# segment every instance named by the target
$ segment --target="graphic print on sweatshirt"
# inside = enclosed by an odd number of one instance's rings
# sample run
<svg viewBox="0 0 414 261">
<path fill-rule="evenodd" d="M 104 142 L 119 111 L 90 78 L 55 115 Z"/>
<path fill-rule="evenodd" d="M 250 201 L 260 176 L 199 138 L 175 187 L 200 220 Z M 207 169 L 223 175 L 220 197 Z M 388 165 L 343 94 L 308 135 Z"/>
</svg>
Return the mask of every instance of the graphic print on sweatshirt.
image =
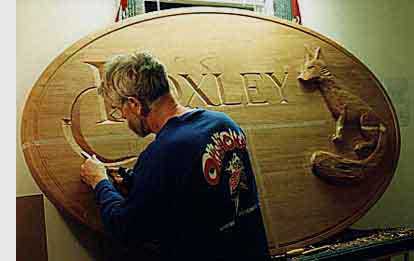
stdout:
<svg viewBox="0 0 414 261">
<path fill-rule="evenodd" d="M 204 151 L 202 159 L 202 169 L 206 182 L 211 186 L 219 186 L 224 188 L 224 192 L 228 195 L 232 202 L 234 208 L 233 215 L 228 218 L 232 219 L 219 229 L 223 230 L 235 225 L 235 219 L 239 216 L 248 214 L 257 208 L 256 202 L 244 202 L 244 204 L 240 204 L 241 194 L 250 192 L 253 193 L 253 191 L 249 191 L 249 179 L 252 180 L 252 173 L 246 174 L 247 170 L 243 158 L 243 154 L 247 155 L 246 146 L 246 139 L 243 133 L 235 131 L 231 129 L 219 132 L 215 132 L 211 137 L 211 143 L 207 144 Z"/>
</svg>

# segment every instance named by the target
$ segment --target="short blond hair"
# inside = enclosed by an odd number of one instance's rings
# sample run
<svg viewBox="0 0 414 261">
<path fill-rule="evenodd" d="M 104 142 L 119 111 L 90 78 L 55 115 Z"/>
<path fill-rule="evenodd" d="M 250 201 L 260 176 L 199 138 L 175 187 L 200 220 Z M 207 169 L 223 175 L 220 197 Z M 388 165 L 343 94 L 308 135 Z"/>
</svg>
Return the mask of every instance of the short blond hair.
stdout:
<svg viewBox="0 0 414 261">
<path fill-rule="evenodd" d="M 113 104 L 119 106 L 129 97 L 136 97 L 141 103 L 146 113 L 150 111 L 150 105 L 160 97 L 170 92 L 170 89 L 165 66 L 152 55 L 147 52 L 135 52 L 131 54 L 127 54 L 117 55 L 111 58 L 105 63 L 104 70 L 104 83 L 99 91 L 103 96 L 110 99 Z"/>
</svg>

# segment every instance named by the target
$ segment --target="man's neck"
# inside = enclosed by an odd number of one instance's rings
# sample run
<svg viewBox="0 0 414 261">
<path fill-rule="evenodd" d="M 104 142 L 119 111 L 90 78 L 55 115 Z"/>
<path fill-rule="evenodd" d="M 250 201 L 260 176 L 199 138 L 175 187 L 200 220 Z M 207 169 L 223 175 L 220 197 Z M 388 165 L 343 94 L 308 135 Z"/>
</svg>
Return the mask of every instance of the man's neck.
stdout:
<svg viewBox="0 0 414 261">
<path fill-rule="evenodd" d="M 153 133 L 158 133 L 168 121 L 170 119 L 181 115 L 190 110 L 189 108 L 185 107 L 180 104 L 169 94 L 167 94 L 154 101 L 151 106 L 152 108 L 150 112 L 147 117 L 148 126 Z"/>
</svg>

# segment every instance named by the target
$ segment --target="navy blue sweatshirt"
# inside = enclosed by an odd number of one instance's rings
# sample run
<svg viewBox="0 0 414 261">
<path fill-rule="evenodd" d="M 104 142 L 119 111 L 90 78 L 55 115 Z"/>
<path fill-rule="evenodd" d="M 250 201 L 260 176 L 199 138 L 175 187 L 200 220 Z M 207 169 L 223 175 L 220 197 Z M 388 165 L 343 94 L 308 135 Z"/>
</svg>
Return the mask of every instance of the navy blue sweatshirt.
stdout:
<svg viewBox="0 0 414 261">
<path fill-rule="evenodd" d="M 238 125 L 223 113 L 197 109 L 178 117 L 171 118 L 163 127 L 154 140 L 140 155 L 133 169 L 132 184 L 128 195 L 125 199 L 108 180 L 101 181 L 95 188 L 96 195 L 101 211 L 101 215 L 105 230 L 113 237 L 119 240 L 126 246 L 133 246 L 141 242 L 151 240 L 160 240 L 162 260 L 264 260 L 268 254 L 267 243 L 258 198 L 254 175 L 247 150 L 246 137 Z"/>
</svg>

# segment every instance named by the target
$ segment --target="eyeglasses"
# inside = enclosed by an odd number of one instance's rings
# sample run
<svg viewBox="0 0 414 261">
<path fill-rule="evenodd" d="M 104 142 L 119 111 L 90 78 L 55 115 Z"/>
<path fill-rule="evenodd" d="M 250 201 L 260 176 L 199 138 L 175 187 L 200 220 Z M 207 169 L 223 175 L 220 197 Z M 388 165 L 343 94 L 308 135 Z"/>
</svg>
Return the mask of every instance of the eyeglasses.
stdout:
<svg viewBox="0 0 414 261">
<path fill-rule="evenodd" d="M 110 112 L 109 113 L 110 117 L 111 117 L 116 120 L 123 120 L 124 118 L 122 112 L 120 108 L 112 108 Z"/>
<path fill-rule="evenodd" d="M 111 106 L 111 110 L 109 112 L 109 116 L 113 118 L 115 120 L 124 120 L 125 118 L 123 117 L 122 108 L 124 104 L 125 100 L 123 99 L 121 99 L 121 101 L 119 105 L 113 105 Z"/>
</svg>

